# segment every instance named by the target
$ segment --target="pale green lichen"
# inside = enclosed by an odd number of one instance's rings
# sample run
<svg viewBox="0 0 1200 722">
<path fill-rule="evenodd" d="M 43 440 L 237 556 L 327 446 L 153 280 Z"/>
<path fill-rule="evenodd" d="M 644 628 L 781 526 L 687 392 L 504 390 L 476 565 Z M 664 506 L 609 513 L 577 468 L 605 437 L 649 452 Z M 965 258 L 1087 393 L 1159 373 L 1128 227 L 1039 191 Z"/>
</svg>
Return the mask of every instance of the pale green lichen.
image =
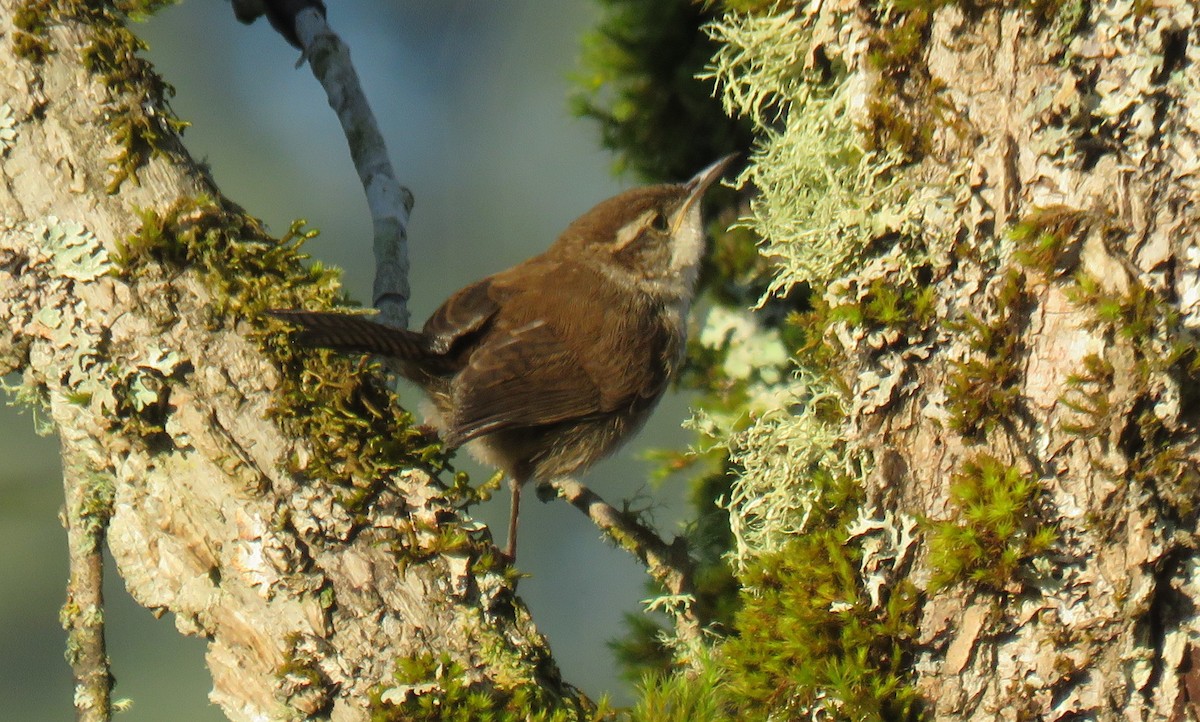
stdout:
<svg viewBox="0 0 1200 722">
<path fill-rule="evenodd" d="M 789 400 L 762 415 L 738 440 L 732 459 L 743 471 L 734 482 L 724 505 L 730 514 L 730 525 L 735 539 L 734 560 L 741 567 L 760 554 L 774 552 L 783 547 L 791 536 L 804 533 L 813 510 L 822 503 L 823 485 L 813 481 L 823 474 L 862 480 L 868 469 L 863 457 L 848 445 L 842 418 L 844 411 L 842 394 L 825 380 L 803 371 L 787 389 Z"/>
<path fill-rule="evenodd" d="M 713 79 L 728 113 L 749 116 L 759 134 L 757 149 L 739 181 L 753 184 L 759 191 L 743 224 L 764 238 L 763 253 L 776 261 L 779 271 L 768 291 L 779 294 L 803 282 L 824 283 L 857 267 L 872 240 L 889 235 L 916 239 L 940 256 L 951 240 L 946 231 L 928 232 L 966 204 L 967 186 L 929 188 L 899 183 L 897 171 L 906 160 L 900 149 L 867 150 L 856 122 L 864 92 L 861 76 L 845 74 L 835 47 L 823 45 L 822 50 L 830 55 L 827 68 L 817 69 L 807 59 L 814 45 L 811 9 L 789 9 L 775 16 L 729 16 L 709 29 L 722 46 L 705 77 Z M 954 173 L 966 176 L 967 162 Z"/>
<path fill-rule="evenodd" d="M 180 356 L 151 344 L 136 351 L 132 357 L 114 357 L 110 351 L 101 348 L 95 325 L 103 323 L 110 309 L 88 307 L 90 294 L 79 294 L 77 288 L 74 299 L 61 306 L 45 305 L 27 309 L 26 333 L 46 339 L 55 348 L 68 350 L 70 357 L 59 391 L 68 403 L 89 405 L 106 418 L 118 418 L 128 409 L 138 413 L 157 405 L 162 397 L 165 379 L 180 365 Z M 24 236 L 16 245 L 31 248 L 28 270 L 45 275 L 48 292 L 52 293 L 56 284 L 94 284 L 118 272 L 106 245 L 81 223 L 51 215 L 24 223 L 0 222 L 4 233 Z M 16 398 L 44 407 L 47 400 L 45 389 L 36 392 L 28 390 L 14 394 Z"/>
<path fill-rule="evenodd" d="M 34 244 L 52 264 L 55 275 L 79 281 L 90 281 L 114 270 L 106 247 L 87 229 L 80 223 L 72 220 L 61 220 L 52 215 L 32 221 L 27 230 L 33 237 Z"/>
<path fill-rule="evenodd" d="M 714 306 L 709 312 L 697 340 L 702 347 L 713 350 L 727 350 L 722 365 L 722 370 L 728 378 L 745 381 L 757 381 L 769 385 L 779 383 L 789 358 L 789 354 L 782 341 L 778 328 L 764 328 L 754 315 L 744 310 L 735 310 L 725 306 Z"/>
</svg>

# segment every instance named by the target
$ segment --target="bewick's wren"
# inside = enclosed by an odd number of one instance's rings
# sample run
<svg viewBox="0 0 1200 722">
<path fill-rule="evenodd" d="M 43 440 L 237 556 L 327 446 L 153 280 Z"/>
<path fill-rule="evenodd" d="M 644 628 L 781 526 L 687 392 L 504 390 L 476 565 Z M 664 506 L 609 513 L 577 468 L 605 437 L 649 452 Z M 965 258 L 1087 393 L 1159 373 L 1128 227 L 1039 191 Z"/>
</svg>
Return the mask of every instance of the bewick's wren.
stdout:
<svg viewBox="0 0 1200 722">
<path fill-rule="evenodd" d="M 641 426 L 680 366 L 685 347 L 687 319 L 705 243 L 700 198 L 733 159 L 729 155 L 684 183 L 649 186 L 628 191 L 604 201 L 573 222 L 544 253 L 458 291 L 433 313 L 420 332 L 386 326 L 362 317 L 329 312 L 277 311 L 272 313 L 303 327 L 298 343 L 347 351 L 374 353 L 398 359 L 400 372 L 425 390 L 437 410 L 431 421 L 447 446 L 467 445 L 478 458 L 507 472 L 512 493 L 506 555 L 515 558 L 520 489 L 527 480 L 548 481 L 583 470 L 615 449 Z"/>
</svg>

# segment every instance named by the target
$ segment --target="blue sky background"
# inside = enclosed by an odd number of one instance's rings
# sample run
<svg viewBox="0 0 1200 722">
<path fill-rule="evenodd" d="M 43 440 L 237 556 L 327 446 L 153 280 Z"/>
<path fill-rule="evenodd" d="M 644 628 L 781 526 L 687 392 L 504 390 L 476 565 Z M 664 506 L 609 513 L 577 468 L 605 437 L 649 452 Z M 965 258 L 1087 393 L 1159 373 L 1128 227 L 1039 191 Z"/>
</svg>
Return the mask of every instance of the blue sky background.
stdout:
<svg viewBox="0 0 1200 722">
<path fill-rule="evenodd" d="M 568 113 L 571 75 L 579 72 L 580 37 L 600 18 L 593 0 L 509 0 L 503 3 L 474 0 L 399 3 L 392 0 L 329 1 L 329 21 L 348 44 L 383 130 L 399 177 L 417 197 L 410 228 L 414 323 L 419 323 L 453 290 L 543 250 L 572 218 L 631 183 L 612 176 L 612 156 L 599 148 L 597 127 Z M 226 3 L 187 0 L 135 28 L 151 45 L 150 59 L 179 92 L 172 105 L 192 125 L 183 138 L 194 156 L 208 161 L 223 192 L 280 233 L 294 218 L 305 218 L 323 233 L 305 247 L 316 259 L 345 269 L 345 285 L 355 299 L 368 302 L 372 276 L 369 215 L 337 123 L 309 69 L 293 67 L 298 54 L 264 24 L 241 26 Z M 72 719 L 70 680 L 57 618 L 66 576 L 64 533 L 57 520 L 61 497 L 56 441 L 34 435 L 31 414 L 0 405 L 0 579 L 0 619 L 0 718 L 37 722 Z M 605 642 L 621 633 L 620 615 L 640 609 L 645 574 L 632 558 L 608 545 L 584 516 L 564 503 L 541 504 L 529 493 L 522 511 L 521 568 L 531 575 L 519 587 L 569 680 L 595 696 L 608 691 L 619 701 L 628 698 Z M 109 643 L 120 696 L 135 700 L 125 722 L 224 720 L 205 698 L 211 685 L 203 664 L 204 641 L 177 635 L 169 616 L 159 621 L 130 601 L 115 573 L 109 575 Z M 651 466 L 640 459 L 646 448 L 686 445 L 684 399 L 667 398 L 640 437 L 584 479 L 614 504 L 643 488 Z M 675 531 L 685 492 L 680 483 L 653 492 L 660 526 Z M 503 493 L 477 513 L 495 529 L 502 529 L 508 501 Z M 410 391 L 405 398 L 415 408 L 418 397 Z M 463 455 L 462 467 L 477 470 Z"/>
</svg>

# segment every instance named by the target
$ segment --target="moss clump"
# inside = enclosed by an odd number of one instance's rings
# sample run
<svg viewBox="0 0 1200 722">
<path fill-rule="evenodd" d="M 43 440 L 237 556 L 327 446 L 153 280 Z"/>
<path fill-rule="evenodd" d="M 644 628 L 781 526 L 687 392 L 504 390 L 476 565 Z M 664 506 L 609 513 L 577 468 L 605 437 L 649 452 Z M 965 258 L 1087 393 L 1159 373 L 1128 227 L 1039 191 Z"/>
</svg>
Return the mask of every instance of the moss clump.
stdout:
<svg viewBox="0 0 1200 722">
<path fill-rule="evenodd" d="M 1018 3 L 1003 3 L 992 0 L 965 2 L 961 0 L 895 0 L 870 4 L 875 26 L 869 38 L 868 63 L 878 74 L 877 84 L 867 102 L 867 112 L 863 130 L 869 149 L 891 151 L 910 163 L 919 161 L 930 152 L 935 131 L 941 127 L 965 131 L 965 126 L 943 94 L 944 84 L 930 72 L 926 58 L 934 14 L 946 6 L 958 6 L 969 18 L 989 9 L 1008 11 L 1014 4 L 1027 14 L 1036 28 L 1047 29 L 1063 47 L 1086 24 L 1090 9 L 1090 0 L 1022 0 Z"/>
<path fill-rule="evenodd" d="M 138 55 L 148 46 L 128 30 L 119 19 L 103 16 L 92 20 L 92 40 L 83 50 L 83 61 L 88 70 L 100 76 L 109 90 L 108 106 L 110 111 L 107 117 L 113 140 L 120 150 L 111 161 L 109 182 L 105 190 L 114 194 L 127 179 L 138 184 L 137 172 L 153 157 L 163 154 L 171 145 L 170 141 L 188 125 L 171 111 L 166 99 L 174 94 L 174 89 L 156 74 L 148 61 Z"/>
<path fill-rule="evenodd" d="M 1193 334 L 1183 329 L 1180 312 L 1153 290 L 1138 280 L 1131 281 L 1126 291 L 1122 292 L 1106 288 L 1096 279 L 1079 270 L 1064 291 L 1073 303 L 1091 309 L 1093 315 L 1092 328 L 1103 330 L 1110 338 L 1129 344 L 1135 353 L 1136 361 L 1135 371 L 1144 385 L 1154 373 L 1164 373 L 1177 377 L 1182 395 L 1181 414 L 1188 416 L 1200 413 L 1200 347 Z"/>
<path fill-rule="evenodd" d="M 629 722 L 725 722 L 734 718 L 728 691 L 723 684 L 720 665 L 709 657 L 704 657 L 689 674 L 647 674 L 642 680 L 638 702 L 628 716 Z"/>
<path fill-rule="evenodd" d="M 985 454 L 967 462 L 953 478 L 950 490 L 950 501 L 957 518 L 941 522 L 926 522 L 930 566 L 933 571 L 929 590 L 935 591 L 958 582 L 971 582 L 997 592 L 1020 592 L 1031 580 L 1022 573 L 1029 571 L 1033 560 L 1046 554 L 1058 537 L 1054 527 L 1038 523 L 1036 510 L 1040 489 L 1037 478 Z"/>
<path fill-rule="evenodd" d="M 1146 487 L 1156 490 L 1176 516 L 1185 522 L 1193 522 L 1200 510 L 1197 500 L 1200 495 L 1200 466 L 1195 462 L 1200 450 L 1194 440 L 1184 438 L 1165 429 L 1160 420 L 1149 410 L 1139 415 L 1136 434 L 1128 440 L 1139 448 L 1130 467 L 1134 479 Z"/>
<path fill-rule="evenodd" d="M 967 334 L 969 348 L 975 355 L 965 360 L 953 361 L 947 384 L 947 407 L 952 428 L 965 436 L 978 438 L 1009 422 L 1019 409 L 1020 393 L 1022 344 L 1020 340 L 1020 327 L 1028 315 L 1030 300 L 1024 291 L 1024 276 L 1011 270 L 1004 277 L 995 296 L 996 317 L 988 323 L 969 312 L 963 321 L 952 324 L 952 330 Z"/>
<path fill-rule="evenodd" d="M 984 356 L 952 362 L 953 368 L 947 383 L 947 408 L 951 416 L 950 421 L 951 428 L 967 437 L 979 437 L 990 432 L 1013 416 L 1020 398 L 1019 384 L 1021 377 L 1019 362 L 1022 346 L 1018 337 L 1006 328 L 989 325 L 971 313 L 961 325 L 962 330 L 971 334 L 970 348 Z"/>
<path fill-rule="evenodd" d="M 702 27 L 717 16 L 691 0 L 603 0 L 604 17 L 599 28 L 585 37 L 583 47 L 583 69 L 575 81 L 580 88 L 571 100 L 575 114 L 599 121 L 603 145 L 620 153 L 620 166 L 630 168 L 646 179 L 676 181 L 687 177 L 725 154 L 748 150 L 751 140 L 748 125 L 725 115 L 712 96 L 712 86 L 696 78 L 716 51 L 716 45 Z"/>
<path fill-rule="evenodd" d="M 743 583 L 739 607 L 730 626 L 731 636 L 708 651 L 701 651 L 687 668 L 670 674 L 646 675 L 640 687 L 640 702 L 630 717 L 637 722 L 828 718 L 870 720 L 919 720 L 920 699 L 911 679 L 911 645 L 916 632 L 918 593 L 907 580 L 883 588 L 876 604 L 859 572 L 863 550 L 848 537 L 863 500 L 859 480 L 818 472 L 811 481 L 821 489 L 822 503 L 809 519 L 807 528 L 776 549 L 748 559 L 738 578 Z"/>
<path fill-rule="evenodd" d="M 1115 371 L 1111 363 L 1098 354 L 1088 354 L 1082 361 L 1082 371 L 1067 376 L 1068 391 L 1061 400 L 1062 404 L 1080 416 L 1078 421 L 1062 423 L 1062 429 L 1068 433 L 1086 438 L 1095 438 L 1106 444 L 1116 419 L 1110 398 Z"/>
<path fill-rule="evenodd" d="M 114 0 L 113 5 L 130 19 L 136 22 L 142 22 L 162 8 L 175 4 L 180 0 Z"/>
<path fill-rule="evenodd" d="M 1077 264 L 1082 237 L 1091 227 L 1089 213 L 1065 206 L 1054 206 L 1036 210 L 1009 230 L 1009 237 L 1016 245 L 1015 260 L 1024 266 L 1035 270 L 1045 277 L 1054 278 L 1073 271 Z"/>
<path fill-rule="evenodd" d="M 934 131 L 948 106 L 939 93 L 941 84 L 930 75 L 925 56 L 934 7 L 924 7 L 914 3 L 877 6 L 876 27 L 870 38 L 868 62 L 878 73 L 878 85 L 867 102 L 867 117 L 863 129 L 868 149 L 894 152 L 907 161 L 917 161 L 930 151 Z"/>
<path fill-rule="evenodd" d="M 899 331 L 907 338 L 918 337 L 935 321 L 936 287 L 930 284 L 898 286 L 886 278 L 875 278 L 870 284 L 859 300 L 839 304 L 829 309 L 829 320 L 835 322 L 842 321 L 854 327 L 862 328 L 869 333 L 891 329 Z"/>
<path fill-rule="evenodd" d="M 439 442 L 413 425 L 411 415 L 399 406 L 395 394 L 383 384 L 381 370 L 364 361 L 344 358 L 325 351 L 298 350 L 291 345 L 286 326 L 264 313 L 271 308 L 327 308 L 340 298 L 336 273 L 316 263 L 304 266 L 303 242 L 315 235 L 297 221 L 281 239 L 271 238 L 255 219 L 211 199 L 204 197 L 180 200 L 164 211 L 142 211 L 139 232 L 119 243 L 116 261 L 123 274 L 134 276 L 151 273 L 156 263 L 196 274 L 212 294 L 206 321 L 212 329 L 235 328 L 260 342 L 281 366 L 279 401 L 272 414 L 297 438 L 308 439 L 310 455 L 303 461 L 293 457 L 290 471 L 303 478 L 337 486 L 339 501 L 351 512 L 364 512 L 399 470 L 418 467 L 434 472 L 446 468 L 448 459 Z M 449 503 L 468 504 L 477 498 L 460 488 L 467 482 L 460 480 Z"/>
<path fill-rule="evenodd" d="M 858 516 L 863 494 L 857 480 L 820 473 L 812 481 L 823 488 L 822 503 L 810 519 L 808 529 L 777 550 L 755 558 L 740 576 L 743 584 L 742 607 L 734 617 L 735 636 L 721 646 L 720 653 L 735 719 L 798 718 L 820 709 L 836 710 L 840 719 L 916 719 L 918 696 L 910 681 L 908 649 L 915 632 L 917 594 L 906 580 L 886 591 L 878 607 L 874 607 L 859 571 L 862 552 L 858 545 L 848 542 L 849 527 Z"/>
<path fill-rule="evenodd" d="M 17 56 L 34 63 L 42 63 L 49 54 L 53 53 L 55 49 L 49 39 L 47 22 L 52 0 L 29 0 L 15 9 L 12 20 L 15 31 L 12 35 L 14 49 Z"/>
<path fill-rule="evenodd" d="M 1165 304 L 1153 291 L 1138 281 L 1132 282 L 1124 293 L 1107 289 L 1095 278 L 1083 272 L 1075 273 L 1073 284 L 1067 287 L 1066 292 L 1071 301 L 1077 305 L 1090 308 L 1094 316 L 1092 328 L 1103 328 L 1134 345 L 1140 356 L 1150 364 L 1149 370 L 1159 370 L 1163 364 L 1156 363 L 1159 359 L 1168 362 L 1172 360 L 1158 353 L 1155 347 L 1164 337 L 1175 332 L 1178 321 L 1178 313 Z"/>
<path fill-rule="evenodd" d="M 180 199 L 162 211 L 147 209 L 139 212 L 141 225 L 136 233 L 118 242 L 114 261 L 126 275 L 137 276 L 147 272 L 154 263 L 197 273 L 212 295 L 208 321 L 215 328 L 229 326 L 242 319 L 249 319 L 259 330 L 266 327 L 265 311 L 272 308 L 289 308 L 304 305 L 328 306 L 342 297 L 337 285 L 338 273 L 317 263 L 303 265 L 308 258 L 301 250 L 304 243 L 316 235 L 315 231 L 305 230 L 303 221 L 295 222 L 281 238 L 271 237 L 258 221 L 236 208 L 206 196 Z"/>
<path fill-rule="evenodd" d="M 1138 280 L 1132 281 L 1125 292 L 1104 288 L 1097 280 L 1080 270 L 1066 289 L 1069 299 L 1093 313 L 1092 327 L 1104 332 L 1110 341 L 1132 350 L 1132 368 L 1120 370 L 1134 378 L 1133 398 L 1125 401 L 1133 407 L 1113 408 L 1105 389 L 1117 372 L 1108 361 L 1091 361 L 1089 365 L 1099 372 L 1080 376 L 1063 403 L 1081 414 L 1083 420 L 1074 431 L 1106 442 L 1114 438 L 1128 458 L 1131 478 L 1157 493 L 1181 520 L 1192 521 L 1200 510 L 1194 500 L 1200 491 L 1200 469 L 1195 462 L 1197 451 L 1193 436 L 1181 421 L 1197 417 L 1200 382 L 1200 344 L 1183 330 L 1179 311 Z M 1176 412 L 1156 413 L 1156 385 L 1165 382 L 1180 389 Z M 1128 423 L 1116 413 L 1127 413 Z M 1172 414 L 1179 419 L 1167 422 Z"/>
<path fill-rule="evenodd" d="M 554 696 L 534 682 L 504 688 L 471 682 L 466 668 L 445 654 L 438 657 L 427 653 L 410 658 L 401 659 L 394 674 L 395 685 L 377 687 L 371 694 L 371 722 L 477 722 L 484 720 L 499 722 L 567 722 L 602 719 L 610 713 L 603 704 L 598 710 Z"/>
</svg>

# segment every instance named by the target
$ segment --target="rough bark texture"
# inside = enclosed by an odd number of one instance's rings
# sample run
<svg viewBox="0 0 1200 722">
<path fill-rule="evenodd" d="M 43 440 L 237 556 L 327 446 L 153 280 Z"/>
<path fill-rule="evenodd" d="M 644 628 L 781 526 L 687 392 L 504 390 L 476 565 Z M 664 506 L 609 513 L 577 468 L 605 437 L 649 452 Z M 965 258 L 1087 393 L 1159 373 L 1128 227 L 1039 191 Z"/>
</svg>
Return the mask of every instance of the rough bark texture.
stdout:
<svg viewBox="0 0 1200 722">
<path fill-rule="evenodd" d="M 821 566 L 793 556 L 836 500 L 826 479 L 854 479 L 866 498 L 840 536 L 858 567 L 857 594 L 843 594 L 844 568 L 830 573 L 834 612 L 806 610 L 834 631 L 826 658 L 799 659 L 807 674 L 787 674 L 754 656 L 751 645 L 726 645 L 752 681 L 773 694 L 767 708 L 818 720 L 873 709 L 923 710 L 930 719 L 1192 719 L 1197 713 L 1200 581 L 1195 550 L 1199 472 L 1200 187 L 1200 43 L 1195 2 L 864 3 L 838 1 L 771 6 L 765 15 L 729 16 L 713 30 L 724 44 L 713 71 L 728 107 L 754 119 L 763 136 L 746 178 L 761 190 L 750 222 L 781 266 L 777 289 L 812 284 L 815 310 L 798 318 L 814 336 L 797 357 L 804 370 L 785 397 L 733 442 L 743 472 L 729 497 L 749 612 L 782 595 L 775 572 L 779 560 L 805 570 Z M 857 682 L 881 680 L 876 668 L 839 644 L 862 618 L 878 627 L 885 672 L 903 650 L 917 697 Z"/>
<path fill-rule="evenodd" d="M 1191 719 L 1196 712 L 1200 587 L 1196 557 L 1195 479 L 1200 463 L 1195 371 L 1181 368 L 1194 361 L 1200 210 L 1197 181 L 1200 44 L 1194 3 L 1171 2 L 1146 5 L 1084 2 L 1082 23 L 1019 9 L 944 7 L 929 19 L 924 57 L 929 81 L 894 86 L 917 96 L 915 101 L 875 84 L 888 74 L 863 64 L 866 92 L 879 92 L 894 113 L 935 127 L 919 163 L 902 169 L 902 182 L 921 188 L 947 188 L 958 200 L 932 206 L 920 222 L 927 238 L 953 238 L 957 257 L 935 258 L 927 269 L 936 285 L 938 323 L 912 337 L 833 326 L 848 358 L 854 408 L 849 421 L 876 462 L 867 493 L 888 509 L 931 520 L 911 575 L 926 591 L 916 648 L 917 683 L 933 719 Z M 970 517 L 972 503 L 986 508 L 989 497 L 961 489 L 983 454 L 1038 482 L 1018 528 L 996 530 Z M 959 538 L 940 520 L 991 538 L 987 556 L 1013 550 L 1020 563 L 1005 573 L 996 557 L 962 574 L 947 573 L 937 547 Z M 866 296 L 873 280 L 901 278 L 886 258 L 834 285 L 833 304 Z M 1057 542 L 1043 554 L 1029 541 L 1040 527 L 1057 530 Z M 1172 361 L 1173 349 L 1190 347 L 1184 365 Z M 1058 249 L 1040 258 L 1033 249 L 1038 243 Z"/>
<path fill-rule="evenodd" d="M 114 16 L 71 5 L 0 0 L 0 372 L 23 372 L 23 393 L 44 405 L 76 461 L 85 460 L 97 482 L 112 485 L 110 547 L 129 592 L 152 611 L 174 613 L 180 632 L 207 637 L 214 701 L 234 720 L 303 718 L 316 713 L 337 720 L 364 720 L 377 685 L 394 707 L 437 688 L 436 680 L 391 678 L 399 659 L 448 656 L 480 690 L 508 693 L 523 688 L 546 706 L 575 701 L 576 692 L 559 680 L 545 644 L 503 574 L 477 562 L 487 548 L 427 470 L 401 469 L 381 479 L 363 478 L 347 448 L 340 485 L 312 473 L 312 440 L 286 431 L 277 419 L 304 417 L 306 410 L 282 410 L 280 370 L 253 334 L 263 326 L 214 280 L 220 273 L 192 262 L 186 248 L 169 263 L 127 239 L 144 236 L 152 221 L 185 206 L 166 233 L 240 217 L 226 202 L 194 199 L 220 196 L 160 120 L 169 111 L 114 81 L 132 68 L 106 66 L 105 32 L 126 38 Z M 154 154 L 123 182 L 113 182 L 121 167 L 121 115 L 133 109 L 160 134 Z M 273 242 L 245 223 L 246 244 L 266 256 Z M 367 503 L 346 504 L 345 489 L 371 489 Z M 30 41 L 52 50 L 39 62 Z M 340 379 L 307 379 L 312 384 L 349 382 Z M 29 13 L 43 13 L 42 24 L 29 23 Z M 245 279 L 248 287 L 272 279 Z"/>
</svg>

